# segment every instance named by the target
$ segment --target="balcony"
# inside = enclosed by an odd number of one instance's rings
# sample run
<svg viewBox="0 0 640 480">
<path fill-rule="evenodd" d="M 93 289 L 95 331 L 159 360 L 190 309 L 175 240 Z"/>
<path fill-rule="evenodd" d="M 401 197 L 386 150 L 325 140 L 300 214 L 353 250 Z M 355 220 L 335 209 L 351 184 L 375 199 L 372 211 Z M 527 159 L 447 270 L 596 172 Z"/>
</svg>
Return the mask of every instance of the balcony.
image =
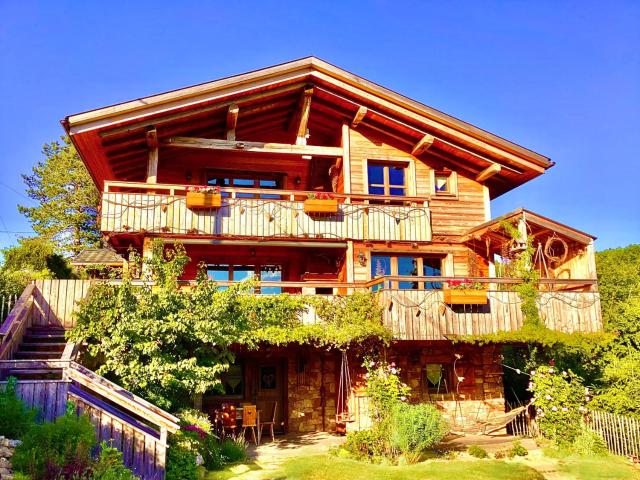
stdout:
<svg viewBox="0 0 640 480">
<path fill-rule="evenodd" d="M 476 335 L 496 333 L 500 331 L 517 331 L 523 324 L 523 318 L 520 308 L 521 301 L 513 286 L 518 283 L 518 279 L 490 278 L 474 278 L 469 280 L 486 284 L 487 305 L 470 304 L 452 305 L 445 302 L 444 291 L 440 289 L 400 289 L 398 285 L 416 282 L 421 287 L 429 282 L 445 284 L 448 280 L 457 280 L 453 277 L 381 277 L 365 283 L 349 283 L 330 281 L 286 282 L 258 282 L 255 288 L 277 287 L 290 294 L 315 295 L 317 291 L 330 292 L 328 298 L 360 290 L 376 291 L 383 308 L 382 321 L 393 333 L 396 340 L 443 340 L 462 335 Z M 595 280 L 548 280 L 540 280 L 540 290 L 537 302 L 541 318 L 548 328 L 568 333 L 602 331 L 600 299 Z M 76 321 L 73 312 L 77 307 L 76 302 L 86 296 L 91 283 L 97 280 L 36 280 L 34 295 L 34 325 L 58 325 L 70 329 Z M 322 321 L 310 307 L 299 320 L 304 323 L 316 323 Z M 230 285 L 234 282 L 219 282 L 220 286 Z"/>
<path fill-rule="evenodd" d="M 102 203 L 100 227 L 103 232 L 116 233 L 131 233 L 138 232 L 180 237 L 209 237 L 277 239 L 392 241 L 422 242 L 431 240 L 430 214 L 426 199 L 411 197 L 386 197 L 382 196 L 331 194 L 338 202 L 338 213 L 320 216 L 304 213 L 304 201 L 311 192 L 239 188 L 221 188 L 222 206 L 218 208 L 191 210 L 186 205 L 186 187 L 182 185 L 168 185 L 125 182 L 105 182 L 105 190 L 102 195 Z"/>
</svg>

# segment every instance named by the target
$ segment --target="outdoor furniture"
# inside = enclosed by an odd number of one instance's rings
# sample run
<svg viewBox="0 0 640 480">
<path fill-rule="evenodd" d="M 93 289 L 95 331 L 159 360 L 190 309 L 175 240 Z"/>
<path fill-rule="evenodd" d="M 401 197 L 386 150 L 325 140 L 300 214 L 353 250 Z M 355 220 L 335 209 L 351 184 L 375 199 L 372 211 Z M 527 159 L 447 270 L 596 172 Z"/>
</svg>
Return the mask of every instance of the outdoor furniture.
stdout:
<svg viewBox="0 0 640 480">
<path fill-rule="evenodd" d="M 234 404 L 230 403 L 222 403 L 222 410 L 220 413 L 220 417 L 223 436 L 230 432 L 233 436 L 238 428 L 237 421 L 237 408 Z"/>
<path fill-rule="evenodd" d="M 512 410 L 503 414 L 489 415 L 486 420 L 478 421 L 475 427 L 461 431 L 452 431 L 450 432 L 456 435 L 489 435 L 504 428 L 529 407 L 529 404 L 512 409 Z"/>
<path fill-rule="evenodd" d="M 260 444 L 259 443 L 259 439 L 256 433 L 258 424 L 257 423 L 257 409 L 256 405 L 247 405 L 243 407 L 242 426 L 242 432 L 243 438 L 246 434 L 246 430 L 251 429 L 253 440 L 256 445 Z"/>
<path fill-rule="evenodd" d="M 264 427 L 268 426 L 270 430 L 271 438 L 272 436 L 272 441 L 275 441 L 274 430 L 275 423 L 276 419 L 277 408 L 278 402 L 276 401 L 273 405 L 271 420 L 263 422 L 259 422 L 259 436 L 261 437 Z"/>
</svg>

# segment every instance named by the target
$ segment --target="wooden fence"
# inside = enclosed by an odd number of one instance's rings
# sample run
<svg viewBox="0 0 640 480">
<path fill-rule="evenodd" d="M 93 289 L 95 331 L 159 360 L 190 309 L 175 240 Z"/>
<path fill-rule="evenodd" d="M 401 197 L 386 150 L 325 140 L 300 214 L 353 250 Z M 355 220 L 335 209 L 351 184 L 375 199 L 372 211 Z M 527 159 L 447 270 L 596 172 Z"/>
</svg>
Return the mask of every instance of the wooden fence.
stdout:
<svg viewBox="0 0 640 480">
<path fill-rule="evenodd" d="M 55 326 L 69 328 L 74 326 L 73 312 L 77 309 L 77 302 L 86 296 L 92 280 L 36 280 L 35 283 L 33 311 L 31 321 L 31 326 L 39 327 L 42 326 Z"/>
<path fill-rule="evenodd" d="M 640 459 L 640 421 L 634 418 L 601 411 L 594 410 L 589 412 L 589 419 L 588 426 L 603 437 L 610 451 L 615 454 L 625 456 L 632 456 Z"/>
</svg>

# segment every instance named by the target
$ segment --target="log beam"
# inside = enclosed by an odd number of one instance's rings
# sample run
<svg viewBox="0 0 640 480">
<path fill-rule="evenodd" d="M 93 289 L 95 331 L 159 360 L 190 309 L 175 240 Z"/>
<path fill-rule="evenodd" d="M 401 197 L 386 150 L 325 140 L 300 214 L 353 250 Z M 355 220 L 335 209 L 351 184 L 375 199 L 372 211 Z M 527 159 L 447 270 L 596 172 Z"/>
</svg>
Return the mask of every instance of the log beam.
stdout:
<svg viewBox="0 0 640 480">
<path fill-rule="evenodd" d="M 239 112 L 239 108 L 237 104 L 231 104 L 228 109 L 227 113 L 226 122 L 226 139 L 233 142 L 236 138 L 236 129 Z"/>
<path fill-rule="evenodd" d="M 146 182 L 149 183 L 157 183 L 159 152 L 159 146 L 157 130 L 154 128 L 146 132 L 146 141 L 149 149 L 147 169 Z"/>
<path fill-rule="evenodd" d="M 435 137 L 429 134 L 425 134 L 416 144 L 412 150 L 411 155 L 415 156 L 419 155 L 430 148 L 434 141 Z"/>
<path fill-rule="evenodd" d="M 487 167 L 478 174 L 475 179 L 478 182 L 482 182 L 497 174 L 501 172 L 502 168 L 500 164 L 494 163 Z"/>
<path fill-rule="evenodd" d="M 342 157 L 344 151 L 342 147 L 313 146 L 276 143 L 253 142 L 245 141 L 232 141 L 191 137 L 173 137 L 162 143 L 163 146 L 180 148 L 201 149 L 230 151 L 250 153 L 260 153 L 302 155 L 308 155 L 324 157 Z"/>
<path fill-rule="evenodd" d="M 352 121 L 351 126 L 354 128 L 356 128 L 364 118 L 369 110 L 367 108 L 363 106 L 359 106 L 359 107 Z"/>
<path fill-rule="evenodd" d="M 295 141 L 296 145 L 306 145 L 307 141 L 307 131 L 313 93 L 314 90 L 312 86 L 306 86 L 301 95 L 297 110 L 292 118 L 290 129 L 296 132 L 296 139 Z"/>
</svg>

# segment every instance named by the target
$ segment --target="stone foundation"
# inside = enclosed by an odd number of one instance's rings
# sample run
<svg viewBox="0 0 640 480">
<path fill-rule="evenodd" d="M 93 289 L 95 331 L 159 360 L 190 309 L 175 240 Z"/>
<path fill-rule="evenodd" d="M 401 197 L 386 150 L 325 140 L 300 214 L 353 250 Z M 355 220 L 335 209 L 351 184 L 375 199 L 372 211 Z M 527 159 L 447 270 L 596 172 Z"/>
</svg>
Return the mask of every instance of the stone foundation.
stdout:
<svg viewBox="0 0 640 480">
<path fill-rule="evenodd" d="M 19 444 L 19 440 L 11 440 L 4 437 L 0 436 L 0 479 L 5 480 L 13 479 L 11 459 L 15 451 L 15 447 Z"/>
</svg>

